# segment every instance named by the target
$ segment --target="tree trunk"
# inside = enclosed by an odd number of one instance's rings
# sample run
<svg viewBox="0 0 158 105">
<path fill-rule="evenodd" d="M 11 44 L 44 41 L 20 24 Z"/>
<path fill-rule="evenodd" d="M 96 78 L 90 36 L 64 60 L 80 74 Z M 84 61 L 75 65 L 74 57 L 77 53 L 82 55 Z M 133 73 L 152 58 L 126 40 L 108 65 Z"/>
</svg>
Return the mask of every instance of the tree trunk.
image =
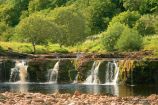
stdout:
<svg viewBox="0 0 158 105">
<path fill-rule="evenodd" d="M 32 45 L 33 47 L 33 52 L 35 55 L 36 51 L 36 45 L 33 41 Z"/>
<path fill-rule="evenodd" d="M 62 44 L 60 44 L 60 48 L 62 48 Z"/>
</svg>

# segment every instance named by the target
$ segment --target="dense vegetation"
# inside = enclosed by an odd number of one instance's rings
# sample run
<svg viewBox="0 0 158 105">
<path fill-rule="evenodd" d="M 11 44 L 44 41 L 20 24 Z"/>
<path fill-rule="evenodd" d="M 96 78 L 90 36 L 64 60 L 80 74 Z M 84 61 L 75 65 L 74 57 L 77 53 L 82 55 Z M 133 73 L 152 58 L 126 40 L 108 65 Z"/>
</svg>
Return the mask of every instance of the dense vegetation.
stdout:
<svg viewBox="0 0 158 105">
<path fill-rule="evenodd" d="M 19 52 L 34 53 L 66 52 L 75 52 L 79 51 L 90 52 L 96 52 L 119 51 L 131 51 L 148 50 L 152 50 L 158 53 L 158 1 L 156 0 L 0 0 L 0 49 L 12 49 Z"/>
</svg>

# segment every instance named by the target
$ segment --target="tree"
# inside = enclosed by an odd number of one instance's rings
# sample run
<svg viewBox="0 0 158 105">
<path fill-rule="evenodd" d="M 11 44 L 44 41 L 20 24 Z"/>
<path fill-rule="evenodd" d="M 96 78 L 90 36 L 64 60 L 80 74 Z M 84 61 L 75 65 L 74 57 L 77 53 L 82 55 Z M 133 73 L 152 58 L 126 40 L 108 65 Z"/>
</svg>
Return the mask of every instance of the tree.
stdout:
<svg viewBox="0 0 158 105">
<path fill-rule="evenodd" d="M 6 31 L 8 27 L 4 22 L 0 22 L 0 35 L 2 35 L 2 33 Z"/>
<path fill-rule="evenodd" d="M 142 38 L 140 34 L 139 34 L 137 30 L 128 28 L 127 26 L 123 31 L 121 35 L 116 44 L 115 48 L 121 51 L 132 51 L 139 50 L 141 48 L 142 44 Z"/>
<path fill-rule="evenodd" d="M 4 2 L 1 6 L 0 4 L 0 21 L 3 21 L 10 26 L 14 26 L 17 25 L 20 20 L 20 16 L 22 11 L 27 9 L 28 4 L 29 0 L 6 0 L 5 3 Z"/>
<path fill-rule="evenodd" d="M 29 2 L 29 6 L 28 9 L 30 13 L 31 13 L 45 9 L 47 9 L 51 7 L 51 1 L 49 0 L 32 0 Z"/>
<path fill-rule="evenodd" d="M 53 9 L 56 7 L 59 7 L 65 4 L 69 1 L 71 0 L 31 0 L 29 3 L 29 12 L 32 13 L 38 11 L 39 11 L 46 9 L 50 9 L 48 8 Z"/>
<path fill-rule="evenodd" d="M 107 31 L 102 33 L 101 35 L 102 35 L 101 41 L 105 49 L 109 51 L 113 51 L 116 50 L 115 46 L 117 42 L 117 41 L 122 33 L 122 32 L 126 26 L 125 25 L 118 22 L 117 22 L 111 26 L 108 27 Z"/>
<path fill-rule="evenodd" d="M 136 23 L 135 27 L 142 36 L 151 35 L 155 34 L 156 33 L 155 26 L 156 21 L 157 23 L 158 17 L 157 15 L 144 15 L 142 16 L 141 17 Z"/>
<path fill-rule="evenodd" d="M 143 0 L 140 6 L 140 13 L 144 14 L 149 13 L 153 13 L 156 12 L 154 13 L 158 12 L 158 1 L 156 0 Z"/>
<path fill-rule="evenodd" d="M 55 38 L 59 41 L 58 42 L 61 46 L 63 45 L 68 46 L 76 44 L 76 43 L 84 40 L 86 36 L 85 31 L 85 23 L 84 19 L 82 15 L 76 11 L 75 12 L 74 8 L 71 6 L 67 7 L 63 7 L 57 8 L 51 11 L 48 15 L 48 17 L 49 17 L 59 26 L 60 26 L 63 32 L 62 36 L 60 38 L 58 37 Z"/>
<path fill-rule="evenodd" d="M 59 34 L 58 33 L 59 31 L 57 25 L 53 23 L 50 19 L 45 18 L 45 17 L 38 14 L 34 14 L 30 16 L 29 17 L 22 20 L 16 28 L 16 30 L 17 34 L 22 35 L 27 41 L 32 43 L 34 53 L 36 53 L 36 44 L 43 44 L 47 43 L 47 42 L 49 39 L 51 35 Z"/>
<path fill-rule="evenodd" d="M 139 11 L 140 7 L 141 4 L 143 0 L 123 0 L 123 5 L 126 10 L 135 11 Z"/>
<path fill-rule="evenodd" d="M 131 11 L 133 12 L 128 11 L 124 11 L 126 12 L 123 12 L 112 18 L 111 22 L 108 24 L 111 26 L 113 26 L 113 24 L 116 24 L 114 23 L 119 22 L 123 24 L 127 25 L 132 28 L 132 26 L 133 28 L 136 22 L 141 16 L 137 11 Z"/>
</svg>

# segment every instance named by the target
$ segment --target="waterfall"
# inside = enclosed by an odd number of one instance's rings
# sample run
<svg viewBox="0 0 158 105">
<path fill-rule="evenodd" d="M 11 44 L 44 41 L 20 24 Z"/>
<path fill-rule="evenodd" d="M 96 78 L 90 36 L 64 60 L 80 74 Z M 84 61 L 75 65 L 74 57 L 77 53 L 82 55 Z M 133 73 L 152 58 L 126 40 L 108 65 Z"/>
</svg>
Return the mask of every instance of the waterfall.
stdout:
<svg viewBox="0 0 158 105">
<path fill-rule="evenodd" d="M 25 61 L 21 60 L 23 61 L 16 61 L 15 66 L 14 68 L 11 68 L 11 70 L 9 82 L 15 82 L 19 80 L 21 81 L 19 82 L 26 82 L 27 74 L 27 70 L 28 66 L 27 66 Z"/>
<path fill-rule="evenodd" d="M 77 74 L 74 81 L 72 82 L 74 83 L 78 83 L 78 80 L 79 74 Z"/>
<path fill-rule="evenodd" d="M 58 76 L 59 64 L 60 61 L 56 62 L 56 63 L 53 68 L 54 69 L 50 69 L 49 80 L 49 82 L 57 83 Z"/>
<path fill-rule="evenodd" d="M 87 77 L 85 82 L 83 83 L 86 84 L 99 84 L 100 82 L 99 78 L 98 77 L 99 65 L 100 67 L 101 62 L 94 61 L 94 62 L 91 69 L 91 74 Z"/>
<path fill-rule="evenodd" d="M 105 77 L 105 84 L 108 85 L 115 85 L 117 82 L 119 73 L 119 69 L 118 65 L 114 59 L 113 62 L 108 62 L 107 65 Z"/>
</svg>

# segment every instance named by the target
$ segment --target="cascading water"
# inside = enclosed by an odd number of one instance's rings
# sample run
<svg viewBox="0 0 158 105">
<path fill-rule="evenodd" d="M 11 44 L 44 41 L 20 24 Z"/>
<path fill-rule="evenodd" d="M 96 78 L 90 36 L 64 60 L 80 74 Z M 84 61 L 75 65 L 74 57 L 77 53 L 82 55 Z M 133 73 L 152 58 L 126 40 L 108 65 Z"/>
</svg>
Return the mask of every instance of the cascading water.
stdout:
<svg viewBox="0 0 158 105">
<path fill-rule="evenodd" d="M 25 61 L 21 60 L 23 61 L 16 61 L 15 67 L 13 68 L 11 68 L 11 72 L 9 82 L 15 82 L 19 80 L 21 81 L 19 82 L 26 82 L 27 74 L 27 70 L 28 66 L 27 66 Z"/>
<path fill-rule="evenodd" d="M 74 83 L 78 83 L 78 80 L 79 74 L 77 74 L 74 81 L 72 82 Z"/>
<path fill-rule="evenodd" d="M 118 65 L 114 59 L 113 62 L 108 62 L 107 65 L 105 77 L 105 84 L 108 85 L 116 85 L 118 78 L 119 73 L 119 69 Z"/>
<path fill-rule="evenodd" d="M 58 75 L 59 65 L 60 61 L 56 62 L 56 63 L 53 68 L 54 69 L 50 69 L 49 80 L 49 82 L 57 83 Z"/>
<path fill-rule="evenodd" d="M 87 77 L 85 82 L 83 83 L 86 84 L 99 84 L 100 82 L 99 78 L 98 77 L 99 65 L 100 67 L 101 62 L 99 61 L 100 62 L 94 61 L 93 65 L 91 69 L 91 74 Z"/>
</svg>

